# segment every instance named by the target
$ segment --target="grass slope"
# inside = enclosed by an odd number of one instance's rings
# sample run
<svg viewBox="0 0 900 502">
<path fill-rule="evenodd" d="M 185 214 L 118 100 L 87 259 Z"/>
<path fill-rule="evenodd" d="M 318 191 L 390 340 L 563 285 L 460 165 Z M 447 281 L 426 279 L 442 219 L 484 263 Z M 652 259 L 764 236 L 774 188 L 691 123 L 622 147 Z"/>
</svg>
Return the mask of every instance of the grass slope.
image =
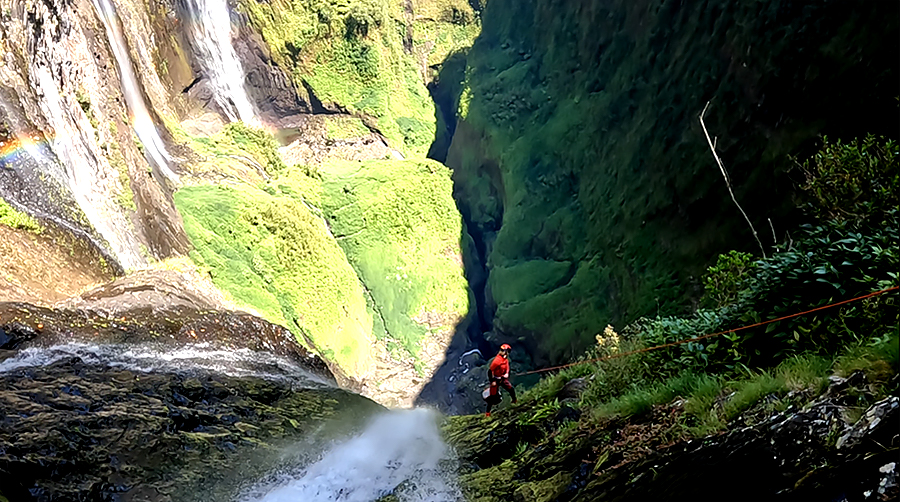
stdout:
<svg viewBox="0 0 900 502">
<path fill-rule="evenodd" d="M 372 318 L 367 309 L 361 286 L 343 251 L 334 241 L 324 223 L 302 201 L 289 197 L 270 194 L 260 189 L 245 185 L 231 186 L 199 186 L 182 188 L 175 195 L 176 204 L 184 219 L 184 226 L 195 248 L 191 255 L 193 260 L 207 269 L 217 287 L 231 295 L 236 302 L 250 306 L 270 321 L 287 326 L 308 336 L 319 350 L 353 377 L 364 375 L 372 368 L 373 362 L 370 346 Z"/>
<path fill-rule="evenodd" d="M 460 255 L 461 218 L 452 199 L 449 169 L 433 161 L 369 161 L 333 163 L 322 168 L 322 208 L 338 241 L 368 290 L 388 334 L 412 355 L 418 354 L 420 340 L 429 333 L 428 325 L 435 329 L 452 329 L 469 307 L 468 287 L 463 272 Z"/>
</svg>

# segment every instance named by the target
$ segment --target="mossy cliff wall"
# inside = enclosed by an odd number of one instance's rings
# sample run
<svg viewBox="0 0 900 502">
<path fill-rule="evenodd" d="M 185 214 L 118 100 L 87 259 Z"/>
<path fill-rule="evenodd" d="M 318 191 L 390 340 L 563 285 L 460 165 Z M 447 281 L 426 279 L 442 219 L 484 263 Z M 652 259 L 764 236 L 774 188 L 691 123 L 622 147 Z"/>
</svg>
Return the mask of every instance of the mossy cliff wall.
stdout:
<svg viewBox="0 0 900 502">
<path fill-rule="evenodd" d="M 298 166 L 286 168 L 265 184 L 205 185 L 185 187 L 176 192 L 175 199 L 193 246 L 192 259 L 209 273 L 214 283 L 243 307 L 250 307 L 271 322 L 286 326 L 314 347 L 342 373 L 365 385 L 377 383 L 380 352 L 375 348 L 378 339 L 399 359 L 412 358 L 420 371 L 427 370 L 433 350 L 422 350 L 436 339 L 446 338 L 468 311 L 469 295 L 460 255 L 461 218 L 454 204 L 449 170 L 435 161 L 336 161 L 320 167 L 318 173 Z"/>
<path fill-rule="evenodd" d="M 239 0 L 239 9 L 270 50 L 273 62 L 287 71 L 301 93 L 305 94 L 315 112 L 347 112 L 366 117 L 368 125 L 381 133 L 392 146 L 407 156 L 424 157 L 435 134 L 435 107 L 424 85 L 429 73 L 428 65 L 438 65 L 449 52 L 470 44 L 478 29 L 477 14 L 464 0 L 353 0 L 349 1 L 321 0 L 312 1 L 282 0 L 263 2 Z"/>
<path fill-rule="evenodd" d="M 863 8 L 850 3 L 758 1 L 726 4 L 672 1 L 588 1 L 571 4 L 549 1 L 492 0 L 482 13 L 482 33 L 467 54 L 463 85 L 443 94 L 458 102 L 458 120 L 446 162 L 454 170 L 455 194 L 489 273 L 484 294 L 484 320 L 493 327 L 493 341 L 522 340 L 538 362 L 558 361 L 578 352 L 606 325 L 685 308 L 697 294 L 697 278 L 715 254 L 733 248 L 759 252 L 748 227 L 729 198 L 697 118 L 710 100 L 706 122 L 740 200 L 769 249 L 773 243 L 768 217 L 780 242 L 797 219 L 792 208 L 788 155 L 807 152 L 822 134 L 847 138 L 871 132 L 896 136 L 898 51 L 898 5 L 876 2 Z"/>
</svg>

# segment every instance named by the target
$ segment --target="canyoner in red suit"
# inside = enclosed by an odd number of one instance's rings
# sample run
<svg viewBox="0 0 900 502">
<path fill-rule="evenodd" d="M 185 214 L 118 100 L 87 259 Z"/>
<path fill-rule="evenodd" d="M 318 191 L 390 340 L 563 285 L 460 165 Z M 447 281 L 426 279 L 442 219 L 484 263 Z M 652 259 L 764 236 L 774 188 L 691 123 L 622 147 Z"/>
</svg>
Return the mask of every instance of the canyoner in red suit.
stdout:
<svg viewBox="0 0 900 502">
<path fill-rule="evenodd" d="M 508 355 L 511 348 L 509 344 L 502 344 L 498 353 L 492 361 L 488 371 L 488 378 L 491 386 L 485 390 L 484 397 L 487 407 L 486 414 L 489 418 L 492 407 L 500 402 L 501 398 L 499 390 L 501 386 L 508 391 L 512 399 L 512 403 L 517 403 L 516 392 L 509 380 L 510 369 Z"/>
</svg>

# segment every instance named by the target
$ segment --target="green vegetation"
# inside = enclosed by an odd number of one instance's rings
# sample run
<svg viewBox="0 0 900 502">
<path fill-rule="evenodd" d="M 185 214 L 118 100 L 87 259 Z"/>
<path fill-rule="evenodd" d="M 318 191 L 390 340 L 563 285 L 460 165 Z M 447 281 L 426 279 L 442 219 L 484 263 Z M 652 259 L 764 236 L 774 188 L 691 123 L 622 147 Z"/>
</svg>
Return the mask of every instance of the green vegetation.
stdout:
<svg viewBox="0 0 900 502">
<path fill-rule="evenodd" d="M 208 272 L 215 284 L 239 303 L 253 308 L 269 321 L 288 326 L 299 335 L 306 335 L 320 351 L 352 376 L 365 375 L 372 366 L 371 335 L 372 316 L 367 311 L 362 289 L 343 252 L 330 236 L 324 222 L 301 201 L 281 195 L 272 195 L 250 185 L 184 187 L 175 194 L 176 204 L 184 219 L 185 228 L 195 248 L 190 257 Z"/>
<path fill-rule="evenodd" d="M 43 231 L 43 227 L 38 220 L 26 214 L 16 210 L 4 200 L 0 197 L 0 224 L 16 229 L 24 230 L 38 234 Z"/>
<path fill-rule="evenodd" d="M 897 285 L 900 262 L 897 207 L 900 190 L 895 168 L 899 153 L 891 140 L 868 138 L 867 151 L 881 152 L 865 168 L 854 163 L 860 142 L 826 143 L 813 159 L 827 169 L 807 169 L 806 187 L 817 187 L 807 215 L 823 218 L 794 232 L 794 239 L 765 259 L 753 259 L 743 252 L 721 254 L 702 279 L 707 291 L 701 307 L 692 314 L 639 319 L 618 332 L 610 325 L 594 337 L 595 345 L 581 356 L 581 363 L 548 376 L 520 394 L 521 405 L 498 411 L 496 420 L 512 420 L 518 426 L 506 451 L 494 446 L 492 462 L 504 462 L 525 481 L 543 476 L 526 470 L 530 465 L 542 470 L 546 464 L 534 461 L 552 452 L 592 451 L 597 458 L 594 473 L 620 462 L 645 458 L 648 449 L 761 423 L 778 413 L 800 410 L 821 399 L 834 399 L 851 423 L 879 399 L 897 395 L 900 354 L 900 295 L 893 292 L 755 328 L 662 349 L 607 359 L 603 358 L 757 323 Z M 475 427 L 455 420 L 448 426 L 451 441 Z M 848 172 L 847 176 L 866 176 L 865 182 L 828 183 L 835 172 Z M 822 396 L 834 374 L 847 379 L 828 397 Z M 469 489 L 476 490 L 481 479 L 463 478 Z M 567 411 L 568 423 L 559 417 L 564 407 Z M 832 164 L 822 162 L 823 158 L 842 159 Z M 564 389 L 580 389 L 580 393 L 560 393 Z M 827 212 L 820 207 L 824 200 L 831 207 Z M 480 474 L 486 480 L 497 472 Z"/>
<path fill-rule="evenodd" d="M 404 356 L 418 356 L 422 337 L 453 328 L 468 310 L 468 287 L 462 272 L 459 243 L 462 223 L 451 196 L 449 169 L 433 161 L 334 162 L 314 170 L 299 165 L 283 169 L 260 188 L 247 185 L 183 187 L 174 198 L 195 249 L 190 257 L 209 272 L 215 284 L 236 301 L 258 311 L 265 318 L 308 336 L 317 348 L 353 376 L 363 374 L 371 361 L 371 337 L 388 338 L 389 346 Z"/>
<path fill-rule="evenodd" d="M 807 193 L 809 201 L 806 207 L 817 219 L 848 223 L 854 226 L 877 224 L 895 217 L 897 198 L 896 190 L 900 183 L 900 156 L 898 152 L 900 145 L 895 141 L 870 135 L 861 140 L 855 140 L 845 143 L 839 140 L 832 142 L 825 138 L 823 148 L 809 160 L 798 166 L 806 178 L 802 188 Z"/>
<path fill-rule="evenodd" d="M 451 195 L 452 186 L 448 168 L 432 161 L 370 161 L 366 162 L 336 162 L 322 167 L 322 208 L 338 241 L 364 284 L 384 325 L 375 327 L 376 337 L 384 336 L 384 330 L 410 354 L 418 354 L 420 340 L 431 330 L 451 329 L 469 310 L 468 288 L 461 265 L 460 237 L 462 222 Z"/>
<path fill-rule="evenodd" d="M 374 118 L 380 132 L 398 149 L 410 156 L 424 156 L 434 136 L 435 125 L 434 108 L 424 84 L 421 64 L 410 52 L 413 19 L 408 19 L 403 2 L 396 0 L 318 0 L 314 2 L 282 1 L 263 4 L 248 0 L 240 2 L 240 6 L 271 50 L 275 61 L 289 72 L 299 89 L 308 86 L 319 100 L 329 107 L 336 105 L 352 113 L 364 114 Z"/>
<path fill-rule="evenodd" d="M 128 167 L 118 145 L 114 141 L 108 145 L 107 152 L 107 158 L 110 164 L 117 171 L 120 189 L 116 196 L 116 200 L 119 206 L 132 211 L 136 211 L 136 205 L 134 201 L 134 195 L 131 186 L 131 180 L 128 171 Z"/>
<path fill-rule="evenodd" d="M 253 128 L 239 122 L 233 122 L 226 125 L 224 132 L 224 138 L 230 140 L 238 147 L 250 153 L 257 158 L 270 174 L 276 173 L 285 169 L 285 165 L 278 151 L 279 145 L 272 135 L 262 130 Z"/>
<path fill-rule="evenodd" d="M 845 218 L 849 211 L 838 210 L 828 213 L 845 215 L 801 228 L 795 240 L 768 258 L 754 261 L 744 253 L 731 252 L 721 255 L 703 279 L 707 291 L 702 303 L 716 307 L 700 309 L 688 316 L 641 318 L 618 334 L 609 329 L 597 337 L 597 346 L 584 357 L 591 358 L 679 341 L 789 315 L 898 284 L 900 257 L 897 210 L 900 187 L 894 168 L 900 155 L 892 141 L 867 141 L 870 149 L 893 152 L 854 172 L 867 177 L 866 184 L 826 183 L 832 170 L 820 170 L 805 183 L 816 186 L 818 200 L 831 201 L 833 209 L 850 204 L 868 208 L 879 217 Z M 592 364 L 594 377 L 581 402 L 600 408 L 600 415 L 633 415 L 647 412 L 653 404 L 669 402 L 675 396 L 699 392 L 698 403 L 689 404 L 696 416 L 699 403 L 709 406 L 717 388 L 708 375 L 736 392 L 724 405 L 723 424 L 739 415 L 764 396 L 791 388 L 807 388 L 820 392 L 824 376 L 832 367 L 831 355 L 844 351 L 851 345 L 872 341 L 881 352 L 864 351 L 865 356 L 845 355 L 834 368 L 870 369 L 873 380 L 884 381 L 887 373 L 874 369 L 896 360 L 898 313 L 896 294 L 892 293 L 847 305 L 667 349 Z M 826 143 L 814 158 L 852 158 L 858 143 L 844 145 Z M 544 383 L 537 388 L 540 396 L 560 384 Z M 722 379 L 737 378 L 740 384 L 729 384 Z M 821 211 L 810 210 L 810 216 L 823 216 Z M 871 186 L 885 187 L 882 191 L 870 190 Z M 574 378 L 564 373 L 555 378 Z M 748 368 L 764 368 L 756 373 Z"/>
<path fill-rule="evenodd" d="M 442 65 L 450 54 L 470 48 L 480 31 L 480 11 L 483 7 L 476 2 L 477 10 L 473 9 L 472 3 L 466 0 L 413 0 L 413 10 L 415 18 L 413 34 L 414 47 L 429 68 Z"/>
<path fill-rule="evenodd" d="M 736 196 L 761 234 L 768 252 L 773 243 L 767 218 L 771 218 L 780 243 L 796 221 L 789 154 L 806 156 L 822 134 L 848 138 L 871 131 L 896 135 L 896 66 L 874 63 L 897 59 L 878 42 L 899 32 L 892 7 L 862 14 L 848 6 L 817 4 L 801 10 L 777 1 L 723 6 L 707 3 L 588 1 L 571 10 L 552 2 L 490 0 L 481 15 L 482 32 L 466 55 L 466 69 L 453 97 L 460 119 L 446 160 L 453 170 L 461 210 L 473 224 L 471 231 L 496 239 L 484 261 L 490 265 L 491 285 L 506 281 L 492 276 L 539 259 L 550 269 L 570 261 L 572 269 L 547 291 L 547 279 L 555 270 L 517 278 L 522 285 L 515 295 L 498 297 L 494 326 L 499 338 L 526 337 L 540 361 L 562 362 L 586 350 L 594 333 L 610 322 L 622 326 L 642 316 L 684 314 L 703 291 L 697 281 L 717 255 L 732 249 L 742 252 L 756 248 L 745 223 L 731 201 L 696 118 L 708 100 L 712 102 L 705 122 L 730 175 Z M 873 159 L 892 151 L 892 147 L 867 148 L 865 140 L 858 142 L 859 158 Z M 847 121 L 860 110 L 876 110 L 864 120 Z"/>
<path fill-rule="evenodd" d="M 250 159 L 264 169 L 268 175 L 273 175 L 285 169 L 286 167 L 278 151 L 279 145 L 272 135 L 262 130 L 251 127 L 239 122 L 230 123 L 220 132 L 209 137 L 189 135 L 179 123 L 167 122 L 167 127 L 177 141 L 187 144 L 197 153 L 205 157 L 216 160 L 216 171 L 222 171 L 227 162 L 223 162 L 224 159 L 244 158 Z"/>
<path fill-rule="evenodd" d="M 340 140 L 358 138 L 366 136 L 371 133 L 359 117 L 353 117 L 341 115 L 334 116 L 326 116 L 326 133 L 328 138 Z"/>
</svg>

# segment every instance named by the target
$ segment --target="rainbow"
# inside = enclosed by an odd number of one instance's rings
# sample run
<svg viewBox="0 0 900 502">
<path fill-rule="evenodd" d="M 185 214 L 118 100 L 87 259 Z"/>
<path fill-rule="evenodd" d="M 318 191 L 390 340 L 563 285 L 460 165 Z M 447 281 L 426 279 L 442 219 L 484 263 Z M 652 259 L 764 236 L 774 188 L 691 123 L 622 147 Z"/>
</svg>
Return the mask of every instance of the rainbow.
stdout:
<svg viewBox="0 0 900 502">
<path fill-rule="evenodd" d="M 19 154 L 27 152 L 33 156 L 35 152 L 43 147 L 49 148 L 52 139 L 40 133 L 32 133 L 0 139 L 0 162 L 4 163 L 15 160 Z"/>
</svg>

